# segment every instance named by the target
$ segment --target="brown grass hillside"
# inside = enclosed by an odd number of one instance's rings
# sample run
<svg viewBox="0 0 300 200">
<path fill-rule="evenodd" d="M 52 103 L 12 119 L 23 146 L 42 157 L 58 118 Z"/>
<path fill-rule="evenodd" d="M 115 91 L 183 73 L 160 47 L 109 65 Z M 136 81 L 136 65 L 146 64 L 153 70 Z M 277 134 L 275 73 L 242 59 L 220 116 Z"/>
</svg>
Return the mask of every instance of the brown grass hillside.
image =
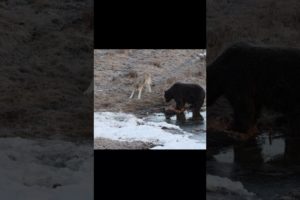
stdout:
<svg viewBox="0 0 300 200">
<path fill-rule="evenodd" d="M 1 82 L 0 89 L 1 93 L 0 100 L 0 125 L 1 135 L 42 136 L 48 135 L 91 136 L 92 132 L 92 97 L 83 96 L 82 93 L 91 81 L 93 72 L 92 64 L 93 54 L 93 29 L 88 25 L 94 16 L 89 17 L 86 13 L 92 13 L 92 5 L 90 0 L 73 0 L 67 1 L 51 0 L 13 0 L 0 2 L 0 47 L 0 78 Z"/>
</svg>

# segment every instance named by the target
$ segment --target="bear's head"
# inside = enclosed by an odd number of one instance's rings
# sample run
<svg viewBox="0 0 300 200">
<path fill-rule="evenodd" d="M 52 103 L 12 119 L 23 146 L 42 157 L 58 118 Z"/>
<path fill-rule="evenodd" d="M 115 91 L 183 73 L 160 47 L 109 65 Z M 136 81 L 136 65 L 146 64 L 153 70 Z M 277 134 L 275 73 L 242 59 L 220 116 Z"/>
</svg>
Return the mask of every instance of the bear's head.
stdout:
<svg viewBox="0 0 300 200">
<path fill-rule="evenodd" d="M 165 100 L 167 103 L 171 101 L 173 97 L 172 96 L 170 93 L 170 91 L 166 91 L 165 90 L 164 95 Z"/>
</svg>

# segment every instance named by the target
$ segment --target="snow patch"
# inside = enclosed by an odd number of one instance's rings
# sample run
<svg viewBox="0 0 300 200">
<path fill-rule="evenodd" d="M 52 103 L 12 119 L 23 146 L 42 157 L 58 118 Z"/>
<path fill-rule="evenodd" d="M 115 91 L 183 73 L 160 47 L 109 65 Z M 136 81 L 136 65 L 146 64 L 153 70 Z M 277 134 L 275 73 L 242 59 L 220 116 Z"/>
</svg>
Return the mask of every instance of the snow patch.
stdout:
<svg viewBox="0 0 300 200">
<path fill-rule="evenodd" d="M 207 179 L 206 183 L 206 187 L 207 191 L 218 192 L 223 192 L 236 194 L 242 196 L 246 196 L 251 197 L 255 196 L 255 194 L 246 190 L 241 182 L 235 181 L 233 181 L 225 177 L 221 177 L 213 175 L 207 174 L 206 179 Z"/>
<path fill-rule="evenodd" d="M 201 140 L 191 139 L 192 134 L 184 131 L 178 126 L 166 123 L 167 122 L 148 122 L 138 118 L 131 114 L 122 113 L 104 112 L 95 112 L 94 115 L 94 138 L 101 137 L 110 139 L 114 140 L 125 141 L 141 141 L 148 142 L 152 143 L 156 145 L 153 149 L 206 149 L 206 135 L 204 134 Z M 174 134 L 167 131 L 167 129 L 171 129 L 176 130 L 182 134 Z"/>
<path fill-rule="evenodd" d="M 32 139 L 12 138 L 0 138 L 0 193 L 2 199 L 30 200 L 35 199 L 60 200 L 69 199 L 76 200 L 89 199 L 93 199 L 93 153 L 91 144 L 77 144 L 61 140 Z"/>
</svg>

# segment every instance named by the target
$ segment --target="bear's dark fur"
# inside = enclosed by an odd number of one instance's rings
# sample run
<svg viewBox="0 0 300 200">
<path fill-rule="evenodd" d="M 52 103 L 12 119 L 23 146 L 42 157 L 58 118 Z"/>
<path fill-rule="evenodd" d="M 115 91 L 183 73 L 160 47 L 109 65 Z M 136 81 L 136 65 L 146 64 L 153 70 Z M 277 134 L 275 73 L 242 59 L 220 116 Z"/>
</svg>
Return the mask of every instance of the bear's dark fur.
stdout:
<svg viewBox="0 0 300 200">
<path fill-rule="evenodd" d="M 290 126 L 292 132 L 298 131 L 300 122 L 300 50 L 294 48 L 264 47 L 254 46 L 244 43 L 240 43 L 230 47 L 226 50 L 211 64 L 207 68 L 207 89 L 208 87 L 207 102 L 208 106 L 212 105 L 219 97 L 223 95 L 227 98 L 233 109 L 234 113 L 234 130 L 240 132 L 246 133 L 255 130 L 257 120 L 261 113 L 262 108 L 268 109 L 282 113 L 288 117 Z"/>
<path fill-rule="evenodd" d="M 173 99 L 174 99 L 176 103 L 176 110 L 181 111 L 179 110 L 183 111 L 185 108 L 185 104 L 187 103 L 191 105 L 189 109 L 192 109 L 193 115 L 193 119 L 201 119 L 200 110 L 204 102 L 205 97 L 205 93 L 204 89 L 200 86 L 196 84 L 188 84 L 176 82 L 171 88 L 166 91 L 165 90 L 164 96 L 167 103 Z"/>
</svg>

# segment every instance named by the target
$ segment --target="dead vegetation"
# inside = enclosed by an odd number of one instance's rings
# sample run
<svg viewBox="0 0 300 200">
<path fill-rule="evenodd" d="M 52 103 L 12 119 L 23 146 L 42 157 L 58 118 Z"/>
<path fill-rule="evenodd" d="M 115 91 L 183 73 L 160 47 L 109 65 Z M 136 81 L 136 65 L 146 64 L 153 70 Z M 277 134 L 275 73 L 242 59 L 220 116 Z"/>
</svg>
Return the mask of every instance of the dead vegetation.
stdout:
<svg viewBox="0 0 300 200">
<path fill-rule="evenodd" d="M 207 49 L 208 53 L 207 58 L 208 64 L 227 47 L 233 43 L 241 41 L 248 42 L 258 45 L 268 45 L 296 47 L 300 47 L 300 37 L 299 33 L 300 25 L 300 14 L 299 12 L 300 2 L 296 0 L 281 1 L 271 0 L 253 0 L 249 1 L 223 0 L 207 0 Z"/>
<path fill-rule="evenodd" d="M 31 0 L 0 1 L 0 11 L 1 15 L 0 24 L 0 62 L 1 66 L 0 73 L 1 84 L 0 88 L 1 94 L 0 101 L 1 109 L 0 113 L 1 135 L 19 135 L 23 136 L 36 135 L 40 136 L 60 134 L 74 137 L 91 136 L 92 132 L 92 97 L 87 97 L 82 94 L 91 81 L 93 72 L 92 64 L 93 40 L 93 30 L 86 25 L 91 18 L 85 14 L 92 11 L 91 0 L 52 1 L 46 0 L 41 1 Z"/>
</svg>

